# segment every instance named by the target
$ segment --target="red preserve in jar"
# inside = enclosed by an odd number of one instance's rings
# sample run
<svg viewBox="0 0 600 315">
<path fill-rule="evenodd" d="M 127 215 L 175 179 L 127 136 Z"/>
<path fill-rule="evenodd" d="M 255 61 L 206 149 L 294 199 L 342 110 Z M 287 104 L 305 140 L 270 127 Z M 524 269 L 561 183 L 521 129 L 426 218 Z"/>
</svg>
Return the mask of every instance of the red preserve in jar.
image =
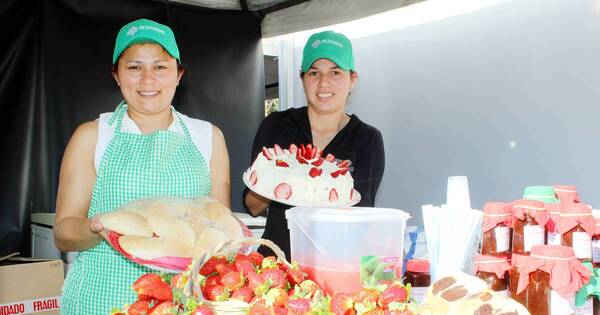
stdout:
<svg viewBox="0 0 600 315">
<path fill-rule="evenodd" d="M 531 314 L 540 315 L 575 314 L 573 302 L 575 293 L 590 279 L 591 271 L 576 259 L 573 249 L 565 246 L 547 245 L 538 245 L 533 247 L 529 256 L 522 257 L 520 267 L 518 268 L 519 274 L 517 293 L 526 291 L 527 299 L 527 307 Z"/>
<path fill-rule="evenodd" d="M 406 271 L 404 275 L 403 283 L 406 284 L 411 283 L 411 294 L 419 304 L 424 300 L 426 292 L 431 283 L 430 268 L 429 261 L 421 259 L 414 259 L 412 260 L 408 260 L 406 264 Z"/>
<path fill-rule="evenodd" d="M 532 247 L 536 245 L 545 245 L 545 227 L 549 218 L 548 213 L 545 208 L 543 202 L 535 200 L 519 200 L 514 202 L 512 207 L 513 213 L 513 229 L 512 252 L 513 253 L 524 255 L 528 255 Z"/>
<path fill-rule="evenodd" d="M 482 232 L 483 232 L 481 253 L 484 255 L 497 255 L 504 256 L 510 254 L 512 233 L 512 210 L 509 204 L 500 202 L 487 202 L 484 206 Z"/>
<path fill-rule="evenodd" d="M 507 256 L 499 256 L 477 255 L 475 258 L 475 268 L 476 276 L 486 282 L 491 289 L 503 295 L 508 296 L 508 279 L 507 274 L 510 269 L 510 264 Z"/>
<path fill-rule="evenodd" d="M 576 258 L 583 262 L 592 262 L 592 238 L 595 233 L 595 221 L 592 215 L 590 206 L 580 203 L 571 203 L 569 204 L 562 204 L 562 209 L 561 214 L 556 225 L 557 232 L 561 234 L 562 245 L 573 248 Z"/>
</svg>

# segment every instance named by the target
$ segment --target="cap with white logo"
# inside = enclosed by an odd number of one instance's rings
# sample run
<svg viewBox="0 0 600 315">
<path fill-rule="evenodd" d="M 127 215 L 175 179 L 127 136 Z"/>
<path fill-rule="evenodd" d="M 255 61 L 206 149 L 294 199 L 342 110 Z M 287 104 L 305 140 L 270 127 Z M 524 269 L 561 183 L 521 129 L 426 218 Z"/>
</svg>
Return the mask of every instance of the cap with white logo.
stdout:
<svg viewBox="0 0 600 315">
<path fill-rule="evenodd" d="M 168 26 L 146 19 L 140 19 L 129 23 L 122 27 L 117 36 L 114 50 L 112 63 L 115 64 L 120 56 L 126 48 L 136 43 L 151 42 L 161 45 L 171 56 L 181 62 L 178 48 L 173 31 Z"/>
<path fill-rule="evenodd" d="M 346 71 L 355 70 L 354 60 L 351 43 L 349 39 L 341 33 L 337 33 L 330 31 L 325 31 L 311 35 L 306 44 L 303 50 L 302 69 L 303 72 L 307 72 L 314 62 L 320 59 L 327 59 L 335 63 L 340 68 Z"/>
</svg>

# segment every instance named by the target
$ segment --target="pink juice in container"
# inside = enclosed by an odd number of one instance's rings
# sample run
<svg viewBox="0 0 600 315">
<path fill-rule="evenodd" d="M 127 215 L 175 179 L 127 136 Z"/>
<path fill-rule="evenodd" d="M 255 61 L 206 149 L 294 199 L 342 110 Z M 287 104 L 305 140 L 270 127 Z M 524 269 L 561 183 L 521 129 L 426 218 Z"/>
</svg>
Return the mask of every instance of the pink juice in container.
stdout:
<svg viewBox="0 0 600 315">
<path fill-rule="evenodd" d="M 313 280 L 328 293 L 343 292 L 350 293 L 358 291 L 363 283 L 372 285 L 387 279 L 391 280 L 401 278 L 404 233 L 409 215 L 401 210 L 385 208 L 344 208 L 296 207 L 286 211 L 290 233 L 291 256 L 308 275 L 309 279 Z"/>
</svg>

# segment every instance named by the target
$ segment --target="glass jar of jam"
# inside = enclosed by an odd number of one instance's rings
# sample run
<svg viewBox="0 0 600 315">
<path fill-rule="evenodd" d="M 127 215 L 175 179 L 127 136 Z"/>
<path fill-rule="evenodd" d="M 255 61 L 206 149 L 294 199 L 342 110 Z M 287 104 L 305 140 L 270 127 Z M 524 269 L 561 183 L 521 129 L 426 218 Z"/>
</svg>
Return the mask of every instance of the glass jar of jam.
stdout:
<svg viewBox="0 0 600 315">
<path fill-rule="evenodd" d="M 505 256 L 476 255 L 475 260 L 475 268 L 476 276 L 486 282 L 491 289 L 503 295 L 508 296 L 508 278 L 506 275 L 510 268 L 509 259 Z"/>
<path fill-rule="evenodd" d="M 580 202 L 576 187 L 571 185 L 554 185 L 553 188 L 556 196 L 560 201 L 562 203 L 576 203 Z"/>
<path fill-rule="evenodd" d="M 431 283 L 430 268 L 429 261 L 421 259 L 414 259 L 412 260 L 408 260 L 406 264 L 406 271 L 404 275 L 403 283 L 406 284 L 411 283 L 411 294 L 415 299 L 418 304 L 422 302 L 425 298 L 426 292 Z"/>
<path fill-rule="evenodd" d="M 562 204 L 562 209 L 561 214 L 556 225 L 556 229 L 562 236 L 562 245 L 565 246 L 572 247 L 576 258 L 583 262 L 592 262 L 592 238 L 595 233 L 595 221 L 592 215 L 590 207 L 585 204 L 579 203 L 571 203 L 569 204 Z"/>
<path fill-rule="evenodd" d="M 495 202 L 487 202 L 484 206 L 482 232 L 483 231 L 481 253 L 483 255 L 496 255 L 505 256 L 510 254 L 512 233 L 512 210 L 507 203 Z"/>
<path fill-rule="evenodd" d="M 511 267 L 509 271 L 509 297 L 525 306 L 527 305 L 527 293 L 525 290 L 518 292 L 519 271 L 517 270 L 524 265 L 524 260 L 527 256 L 516 254 L 511 254 Z"/>
<path fill-rule="evenodd" d="M 574 295 L 590 279 L 591 271 L 575 258 L 575 254 L 572 248 L 553 245 L 538 245 L 533 247 L 529 257 L 522 257 L 519 269 L 520 277 L 519 281 L 521 285 L 518 289 L 526 291 L 527 299 L 527 308 L 531 314 L 542 315 L 569 314 L 575 314 Z"/>
<path fill-rule="evenodd" d="M 512 252 L 513 253 L 524 255 L 528 255 L 532 247 L 536 245 L 545 245 L 545 226 L 548 220 L 548 214 L 544 206 L 543 202 L 535 200 L 527 200 L 523 199 L 513 203 L 513 229 Z"/>
</svg>

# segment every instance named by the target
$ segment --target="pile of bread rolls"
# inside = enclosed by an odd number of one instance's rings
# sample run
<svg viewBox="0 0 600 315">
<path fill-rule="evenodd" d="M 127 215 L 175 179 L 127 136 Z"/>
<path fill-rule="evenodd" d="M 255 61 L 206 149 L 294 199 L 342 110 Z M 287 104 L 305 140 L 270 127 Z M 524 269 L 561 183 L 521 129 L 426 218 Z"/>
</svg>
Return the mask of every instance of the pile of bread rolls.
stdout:
<svg viewBox="0 0 600 315">
<path fill-rule="evenodd" d="M 235 218 L 230 210 L 215 200 L 208 197 L 189 198 L 165 197 L 140 199 L 124 205 L 115 211 L 101 215 L 99 219 L 106 229 L 120 234 L 118 241 L 121 248 L 127 253 L 138 258 L 149 260 L 160 257 L 199 257 L 218 244 L 229 240 L 243 237 L 242 224 Z"/>
</svg>

